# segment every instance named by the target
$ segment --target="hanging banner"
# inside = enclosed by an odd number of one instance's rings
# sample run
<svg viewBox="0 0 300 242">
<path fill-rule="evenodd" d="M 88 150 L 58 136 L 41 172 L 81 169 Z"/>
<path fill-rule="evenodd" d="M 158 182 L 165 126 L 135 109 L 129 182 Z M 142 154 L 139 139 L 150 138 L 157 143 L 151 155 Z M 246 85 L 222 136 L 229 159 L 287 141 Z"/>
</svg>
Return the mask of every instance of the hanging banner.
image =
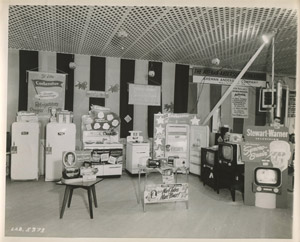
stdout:
<svg viewBox="0 0 300 242">
<path fill-rule="evenodd" d="M 234 82 L 235 78 L 239 75 L 240 71 L 219 69 L 207 68 L 194 68 L 193 71 L 193 83 L 213 84 L 226 85 L 230 85 Z M 266 87 L 266 74 L 264 73 L 250 72 L 246 72 L 238 83 L 237 85 L 239 86 Z"/>
<path fill-rule="evenodd" d="M 160 106 L 161 104 L 161 86 L 149 85 L 133 84 L 129 84 L 129 99 L 128 104 L 141 105 L 156 106 Z"/>
<path fill-rule="evenodd" d="M 231 108 L 232 118 L 248 118 L 248 99 L 248 88 L 246 87 L 235 87 L 232 92 L 231 95 Z"/>
<path fill-rule="evenodd" d="M 37 113 L 38 115 L 47 114 L 49 113 L 49 108 L 55 108 L 59 111 L 64 109 L 65 101 L 65 90 L 66 74 L 50 73 L 28 71 L 28 111 Z"/>
</svg>

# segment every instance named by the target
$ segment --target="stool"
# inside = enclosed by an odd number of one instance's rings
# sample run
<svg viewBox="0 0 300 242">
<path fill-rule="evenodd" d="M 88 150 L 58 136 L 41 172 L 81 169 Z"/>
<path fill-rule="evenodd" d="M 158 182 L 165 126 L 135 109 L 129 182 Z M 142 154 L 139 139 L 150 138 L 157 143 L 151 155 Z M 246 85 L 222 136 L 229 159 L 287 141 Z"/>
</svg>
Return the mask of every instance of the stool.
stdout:
<svg viewBox="0 0 300 242">
<path fill-rule="evenodd" d="M 74 189 L 81 188 L 87 190 L 88 196 L 89 208 L 90 214 L 90 218 L 93 219 L 93 214 L 92 197 L 93 195 L 94 203 L 95 207 L 97 207 L 97 200 L 96 195 L 95 184 L 96 184 L 103 180 L 103 178 L 98 178 L 94 181 L 82 182 L 84 181 L 79 182 L 69 183 L 57 182 L 58 185 L 66 185 L 63 201 L 63 202 L 60 214 L 60 219 L 62 218 L 64 213 L 67 202 L 68 200 L 68 207 L 70 207 L 72 198 L 73 192 Z"/>
</svg>

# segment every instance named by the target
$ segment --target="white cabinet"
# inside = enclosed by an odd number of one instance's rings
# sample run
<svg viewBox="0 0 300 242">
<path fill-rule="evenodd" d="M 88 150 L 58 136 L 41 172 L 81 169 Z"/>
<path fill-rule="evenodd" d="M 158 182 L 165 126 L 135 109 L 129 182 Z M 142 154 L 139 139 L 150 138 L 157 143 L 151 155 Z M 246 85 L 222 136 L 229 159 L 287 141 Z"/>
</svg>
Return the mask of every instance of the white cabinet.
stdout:
<svg viewBox="0 0 300 242">
<path fill-rule="evenodd" d="M 106 144 L 96 144 L 98 145 L 93 147 L 93 152 L 97 153 L 97 157 L 99 158 L 97 162 L 92 162 L 93 166 L 97 168 L 98 169 L 97 176 L 121 176 L 122 174 L 123 152 L 123 145 L 120 143 L 108 143 Z M 92 147 L 89 147 L 89 148 L 85 150 L 88 150 Z"/>
<path fill-rule="evenodd" d="M 127 142 L 126 153 L 126 170 L 132 174 L 138 174 L 138 164 L 141 163 L 146 163 L 146 162 L 150 156 L 150 143 L 146 142 L 137 143 L 131 142 Z M 142 164 L 145 165 L 147 164 Z"/>
</svg>

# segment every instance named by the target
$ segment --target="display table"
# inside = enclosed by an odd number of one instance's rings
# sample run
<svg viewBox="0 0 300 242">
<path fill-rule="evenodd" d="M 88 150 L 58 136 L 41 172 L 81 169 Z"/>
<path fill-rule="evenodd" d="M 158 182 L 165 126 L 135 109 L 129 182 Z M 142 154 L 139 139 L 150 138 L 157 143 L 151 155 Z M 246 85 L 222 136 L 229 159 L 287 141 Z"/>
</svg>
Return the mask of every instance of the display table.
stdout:
<svg viewBox="0 0 300 242">
<path fill-rule="evenodd" d="M 68 206 L 69 208 L 71 203 L 73 192 L 73 190 L 77 188 L 81 188 L 87 190 L 88 196 L 89 208 L 90 214 L 90 218 L 93 219 L 93 215 L 92 196 L 93 193 L 93 196 L 95 207 L 97 207 L 97 199 L 96 194 L 95 185 L 103 180 L 103 178 L 97 178 L 95 181 L 81 182 L 67 183 L 69 184 L 64 183 L 61 181 L 60 181 L 55 184 L 60 185 L 64 185 L 66 186 L 64 195 L 63 202 L 61 209 L 60 216 L 60 220 L 63 216 L 64 212 L 67 201 L 68 199 Z"/>
<path fill-rule="evenodd" d="M 138 165 L 139 170 L 138 173 L 139 178 L 138 179 L 138 203 L 142 202 L 141 201 L 141 173 L 145 173 L 144 191 L 143 208 L 144 213 L 145 211 L 145 205 L 148 203 L 175 202 L 178 201 L 182 201 L 186 202 L 186 206 L 188 209 L 188 178 L 189 168 L 185 167 L 175 167 L 167 165 L 159 168 L 151 168 L 144 166 Z M 175 174 L 174 181 L 166 181 L 161 184 L 155 184 L 147 185 L 147 181 L 149 174 L 157 172 L 164 176 L 164 172 L 168 170 L 172 170 L 172 174 Z M 178 171 L 186 175 L 186 183 L 177 183 Z"/>
</svg>

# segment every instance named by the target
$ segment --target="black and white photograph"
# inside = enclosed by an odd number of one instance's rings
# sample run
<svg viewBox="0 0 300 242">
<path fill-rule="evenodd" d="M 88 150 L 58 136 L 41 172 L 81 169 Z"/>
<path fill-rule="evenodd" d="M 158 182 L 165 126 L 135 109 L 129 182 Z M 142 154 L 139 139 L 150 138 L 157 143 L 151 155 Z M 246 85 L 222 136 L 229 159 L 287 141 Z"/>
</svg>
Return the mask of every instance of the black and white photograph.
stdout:
<svg viewBox="0 0 300 242">
<path fill-rule="evenodd" d="M 4 0 L 0 2 L 1 54 L 1 161 L 1 241 L 55 241 L 59 240 L 98 241 L 216 241 L 227 240 L 300 241 L 299 180 L 299 123 L 297 99 L 299 88 L 299 4 L 297 0 L 228 0 L 146 1 L 48 0 Z"/>
</svg>

